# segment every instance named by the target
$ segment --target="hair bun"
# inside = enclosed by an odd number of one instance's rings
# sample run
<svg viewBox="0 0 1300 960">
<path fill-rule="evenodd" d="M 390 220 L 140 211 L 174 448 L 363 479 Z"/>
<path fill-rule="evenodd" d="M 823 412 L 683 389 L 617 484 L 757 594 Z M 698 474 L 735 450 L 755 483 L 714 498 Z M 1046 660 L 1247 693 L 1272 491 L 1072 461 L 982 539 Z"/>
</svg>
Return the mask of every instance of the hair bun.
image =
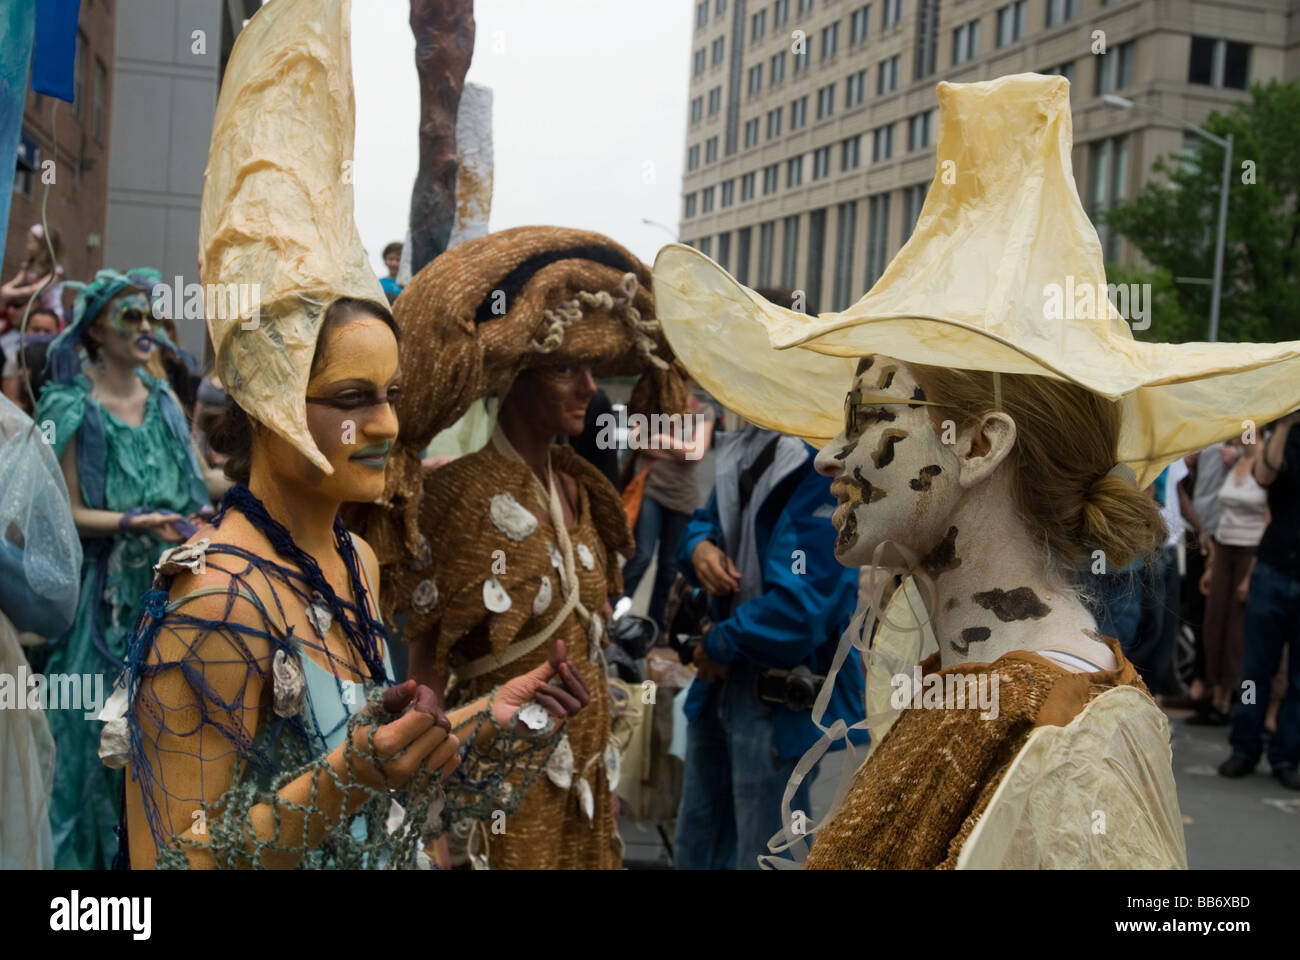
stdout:
<svg viewBox="0 0 1300 960">
<path fill-rule="evenodd" d="M 1117 469 L 1096 478 L 1090 487 L 1082 505 L 1081 518 L 1085 540 L 1095 545 L 1093 549 L 1102 551 L 1108 573 L 1123 568 L 1136 558 L 1153 554 L 1168 534 L 1158 504 L 1148 492 L 1140 489 Z"/>
</svg>

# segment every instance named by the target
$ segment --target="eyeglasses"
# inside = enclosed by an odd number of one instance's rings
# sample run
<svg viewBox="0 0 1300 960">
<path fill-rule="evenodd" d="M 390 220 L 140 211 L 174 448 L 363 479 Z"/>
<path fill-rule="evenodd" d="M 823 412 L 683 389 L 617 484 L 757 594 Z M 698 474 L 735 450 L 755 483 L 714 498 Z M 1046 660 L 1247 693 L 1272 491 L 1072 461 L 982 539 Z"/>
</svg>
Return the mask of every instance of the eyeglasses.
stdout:
<svg viewBox="0 0 1300 960">
<path fill-rule="evenodd" d="M 141 296 L 133 296 L 120 304 L 115 320 L 118 326 L 125 327 L 138 328 L 147 320 L 152 320 L 152 313 L 148 299 Z"/>
<path fill-rule="evenodd" d="M 844 417 L 845 431 L 848 436 L 856 436 L 873 423 L 881 420 L 892 421 L 896 419 L 897 414 L 880 408 L 890 406 L 939 406 L 940 404 L 920 399 L 903 399 L 896 396 L 883 394 L 866 394 L 860 389 L 853 389 L 846 394 L 844 408 Z"/>
</svg>

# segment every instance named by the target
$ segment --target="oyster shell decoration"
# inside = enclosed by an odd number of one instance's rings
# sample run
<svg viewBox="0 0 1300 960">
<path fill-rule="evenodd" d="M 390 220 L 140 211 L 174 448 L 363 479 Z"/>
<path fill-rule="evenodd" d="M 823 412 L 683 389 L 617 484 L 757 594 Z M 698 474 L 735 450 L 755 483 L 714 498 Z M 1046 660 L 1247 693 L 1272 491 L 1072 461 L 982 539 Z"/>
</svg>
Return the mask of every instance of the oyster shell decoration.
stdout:
<svg viewBox="0 0 1300 960">
<path fill-rule="evenodd" d="M 492 498 L 489 511 L 492 523 L 514 542 L 522 541 L 536 530 L 538 523 L 536 516 L 524 507 L 509 493 L 499 493 Z"/>
<path fill-rule="evenodd" d="M 589 547 L 584 543 L 579 543 L 576 549 L 578 558 L 584 569 L 589 571 L 593 569 L 595 564 L 595 559 L 593 554 Z"/>
<path fill-rule="evenodd" d="M 102 730 L 97 754 L 104 766 L 113 769 L 122 769 L 128 764 L 130 746 L 127 718 L 123 716 L 109 721 Z"/>
<path fill-rule="evenodd" d="M 183 544 L 163 551 L 154 567 L 155 573 L 162 576 L 171 576 L 184 572 L 195 574 L 203 573 L 206 551 L 210 544 L 210 538 L 203 538 L 192 544 Z"/>
<path fill-rule="evenodd" d="M 563 734 L 552 753 L 544 769 L 547 778 L 556 786 L 564 790 L 571 789 L 575 763 L 574 756 L 567 734 Z"/>
<path fill-rule="evenodd" d="M 612 740 L 607 742 L 604 751 L 604 763 L 606 776 L 611 792 L 616 791 L 620 780 L 622 757 L 620 752 Z"/>
<path fill-rule="evenodd" d="M 548 541 L 547 546 L 551 564 L 558 570 L 563 570 L 563 556 L 555 545 Z"/>
<path fill-rule="evenodd" d="M 304 705 L 306 693 L 306 686 L 302 667 L 297 658 L 289 656 L 283 649 L 277 649 L 273 661 L 274 710 L 277 715 L 286 718 L 298 715 Z"/>
<path fill-rule="evenodd" d="M 309 605 L 306 612 L 309 621 L 318 635 L 323 639 L 330 631 L 332 627 L 333 616 L 323 595 L 318 591 L 314 591 L 312 595 L 312 601 Z"/>
<path fill-rule="evenodd" d="M 496 577 L 490 577 L 483 583 L 483 601 L 486 608 L 490 611 L 496 613 L 503 613 L 511 609 L 512 603 L 511 597 Z"/>
<path fill-rule="evenodd" d="M 422 533 L 418 533 L 415 553 L 407 557 L 405 562 L 408 569 L 414 572 L 420 572 L 427 568 L 432 562 L 431 549 L 427 537 Z"/>
<path fill-rule="evenodd" d="M 601 642 L 603 634 L 604 625 L 600 617 L 593 615 L 589 627 L 588 639 L 589 643 L 589 661 L 593 663 L 598 661 L 602 647 Z"/>
<path fill-rule="evenodd" d="M 544 731 L 550 724 L 550 714 L 539 704 L 535 701 L 530 701 L 521 707 L 518 714 L 518 720 L 531 731 Z"/>
<path fill-rule="evenodd" d="M 438 590 L 433 579 L 429 578 L 421 581 L 416 586 L 412 595 L 412 608 L 417 614 L 422 615 L 429 613 L 438 602 Z"/>
<path fill-rule="evenodd" d="M 544 575 L 541 579 L 541 583 L 532 606 L 533 615 L 539 615 L 545 612 L 550 606 L 552 599 L 552 585 L 549 577 Z"/>
<path fill-rule="evenodd" d="M 590 822 L 594 819 L 594 797 L 589 783 L 584 777 L 578 780 L 578 793 L 580 805 L 584 813 Z"/>
</svg>

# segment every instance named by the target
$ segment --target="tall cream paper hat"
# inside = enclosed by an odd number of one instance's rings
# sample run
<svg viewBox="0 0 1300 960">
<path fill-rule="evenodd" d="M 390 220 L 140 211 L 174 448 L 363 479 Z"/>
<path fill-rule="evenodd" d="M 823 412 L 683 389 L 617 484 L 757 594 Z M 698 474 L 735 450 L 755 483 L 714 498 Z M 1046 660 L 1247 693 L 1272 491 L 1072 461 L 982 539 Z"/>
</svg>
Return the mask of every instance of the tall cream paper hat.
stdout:
<svg viewBox="0 0 1300 960">
<path fill-rule="evenodd" d="M 387 300 L 368 262 L 353 219 L 352 167 L 355 111 L 350 58 L 350 0 L 272 0 L 253 16 L 236 40 L 225 74 L 215 116 L 202 202 L 200 228 L 201 278 L 209 292 L 217 285 L 239 284 L 245 301 L 255 300 L 259 308 L 253 321 L 208 301 L 208 325 L 216 352 L 218 373 L 231 396 L 248 414 L 284 438 L 329 475 L 333 471 L 307 431 L 305 397 L 311 361 L 324 310 L 339 297 L 365 298 L 386 306 Z"/>
<path fill-rule="evenodd" d="M 1300 343 L 1151 343 L 1134 340 L 1128 325 L 1102 293 L 1091 310 L 1077 298 L 1084 291 L 1104 291 L 1106 281 L 1099 238 L 1081 206 L 1070 164 L 1072 128 L 1066 79 L 1023 73 L 975 84 L 938 83 L 939 129 L 936 172 L 914 232 L 870 292 L 846 311 L 810 316 L 777 307 L 738 282 L 706 256 L 684 245 L 667 245 L 655 260 L 654 285 L 657 313 L 671 346 L 697 380 L 724 405 L 758 424 L 823 445 L 841 431 L 844 396 L 858 356 L 876 354 L 943 367 L 1065 379 L 1123 404 L 1118 460 L 1134 469 L 1140 486 L 1147 486 L 1171 460 L 1243 431 L 1249 419 L 1260 426 L 1300 405 Z"/>
</svg>

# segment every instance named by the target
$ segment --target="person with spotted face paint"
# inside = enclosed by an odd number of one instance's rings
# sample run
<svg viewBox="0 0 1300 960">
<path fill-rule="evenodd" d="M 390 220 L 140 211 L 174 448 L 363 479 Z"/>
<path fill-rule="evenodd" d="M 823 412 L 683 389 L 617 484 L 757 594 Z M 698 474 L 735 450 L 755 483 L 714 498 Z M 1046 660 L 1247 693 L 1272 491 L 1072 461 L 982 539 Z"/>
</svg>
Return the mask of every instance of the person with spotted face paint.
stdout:
<svg viewBox="0 0 1300 960">
<path fill-rule="evenodd" d="M 1102 635 L 1084 600 L 1097 590 L 1093 580 L 1154 554 L 1165 538 L 1165 524 L 1146 488 L 1174 460 L 1300 405 L 1300 344 L 1168 344 L 1137 341 L 1107 292 L 1100 242 L 1079 201 L 1070 164 L 1071 122 L 1068 80 L 1025 73 L 974 84 L 939 83 L 940 129 L 933 180 L 913 234 L 871 290 L 848 310 L 811 317 L 770 305 L 692 248 L 670 245 L 655 260 L 655 297 L 667 338 L 692 375 L 724 405 L 764 427 L 803 437 L 821 448 L 815 462 L 835 497 L 836 557 L 865 576 L 858 610 L 841 640 L 832 675 L 854 648 L 867 652 L 866 715 L 859 723 L 825 722 L 825 701 L 812 710 L 823 737 L 798 763 L 783 796 L 783 830 L 768 843 L 774 868 L 1183 868 L 1187 857 L 1172 770 L 1168 722 L 1115 638 Z M 866 726 L 872 750 L 860 768 L 847 757 L 840 801 L 820 824 L 799 824 L 789 802 L 826 749 Z"/>
</svg>

